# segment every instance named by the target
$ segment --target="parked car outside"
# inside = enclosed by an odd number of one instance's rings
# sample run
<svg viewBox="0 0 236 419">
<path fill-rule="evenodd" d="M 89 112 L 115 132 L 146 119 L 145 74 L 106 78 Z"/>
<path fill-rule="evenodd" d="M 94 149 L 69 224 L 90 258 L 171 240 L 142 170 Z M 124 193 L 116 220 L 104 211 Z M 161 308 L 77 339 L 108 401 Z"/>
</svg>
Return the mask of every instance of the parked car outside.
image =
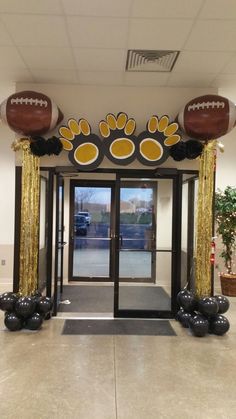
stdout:
<svg viewBox="0 0 236 419">
<path fill-rule="evenodd" d="M 87 219 L 86 220 L 87 225 L 90 225 L 91 221 L 91 216 L 89 212 L 80 211 L 79 213 L 78 211 L 78 215 L 83 216 Z"/>
<path fill-rule="evenodd" d="M 87 234 L 87 221 L 85 216 L 81 215 L 75 215 L 74 218 L 74 231 L 77 235 L 86 236 Z"/>
</svg>

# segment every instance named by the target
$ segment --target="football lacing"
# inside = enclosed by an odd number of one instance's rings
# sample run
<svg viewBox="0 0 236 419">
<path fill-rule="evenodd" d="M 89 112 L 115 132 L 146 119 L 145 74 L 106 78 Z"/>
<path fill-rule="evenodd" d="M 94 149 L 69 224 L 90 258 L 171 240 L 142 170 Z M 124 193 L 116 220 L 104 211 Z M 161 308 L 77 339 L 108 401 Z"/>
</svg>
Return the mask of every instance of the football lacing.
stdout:
<svg viewBox="0 0 236 419">
<path fill-rule="evenodd" d="M 45 109 L 48 105 L 48 102 L 45 100 L 40 99 L 26 98 L 21 97 L 19 98 L 12 98 L 11 100 L 11 104 L 21 105 L 25 104 L 26 105 L 31 105 L 43 107 L 44 105 Z"/>
<path fill-rule="evenodd" d="M 217 108 L 217 109 L 226 107 L 224 102 L 216 101 L 211 102 L 207 101 L 209 102 L 205 102 L 193 104 L 188 106 L 188 111 L 194 110 L 193 111 L 202 109 L 206 109 L 213 108 L 211 109 Z"/>
</svg>

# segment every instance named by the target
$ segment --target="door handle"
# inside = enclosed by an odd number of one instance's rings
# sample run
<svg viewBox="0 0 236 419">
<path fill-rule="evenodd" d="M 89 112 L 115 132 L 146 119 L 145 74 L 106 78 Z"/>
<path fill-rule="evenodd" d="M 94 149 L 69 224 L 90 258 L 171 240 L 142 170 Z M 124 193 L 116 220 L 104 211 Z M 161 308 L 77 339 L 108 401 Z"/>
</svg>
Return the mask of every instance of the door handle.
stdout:
<svg viewBox="0 0 236 419">
<path fill-rule="evenodd" d="M 64 248 L 64 246 L 68 243 L 66 242 L 59 242 L 58 244 L 58 248 Z"/>
</svg>

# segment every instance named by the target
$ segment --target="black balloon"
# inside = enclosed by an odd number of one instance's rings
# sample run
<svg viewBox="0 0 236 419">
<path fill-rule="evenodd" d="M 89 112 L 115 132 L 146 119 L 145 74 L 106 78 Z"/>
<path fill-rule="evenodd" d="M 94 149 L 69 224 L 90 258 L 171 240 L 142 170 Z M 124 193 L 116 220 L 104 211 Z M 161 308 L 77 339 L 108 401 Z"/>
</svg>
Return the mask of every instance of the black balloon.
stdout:
<svg viewBox="0 0 236 419">
<path fill-rule="evenodd" d="M 203 145 L 200 141 L 194 140 L 189 140 L 185 142 L 186 146 L 186 155 L 187 159 L 194 159 L 201 155 L 203 149 Z"/>
<path fill-rule="evenodd" d="M 224 296 L 220 295 L 217 295 L 213 297 L 216 299 L 216 300 L 218 304 L 219 309 L 218 310 L 218 314 L 222 314 L 226 313 L 229 308 L 230 304 L 228 299 Z"/>
<path fill-rule="evenodd" d="M 44 316 L 44 320 L 50 320 L 52 316 L 52 313 L 50 312 L 46 313 Z"/>
<path fill-rule="evenodd" d="M 192 318 L 192 315 L 188 312 L 184 311 L 180 316 L 180 321 L 182 325 L 184 328 L 188 328 L 189 326 L 189 324 Z"/>
<path fill-rule="evenodd" d="M 33 313 L 31 317 L 30 317 L 26 320 L 25 327 L 31 330 L 38 330 L 41 326 L 43 322 L 43 316 L 38 313 Z"/>
<path fill-rule="evenodd" d="M 14 311 L 15 305 L 17 301 L 17 295 L 12 292 L 7 292 L 3 294 L 2 294 L 0 298 L 0 308 L 1 310 L 10 312 Z"/>
<path fill-rule="evenodd" d="M 42 293 L 38 290 L 36 290 L 32 295 L 32 297 L 42 297 Z"/>
<path fill-rule="evenodd" d="M 230 328 L 230 324 L 227 318 L 224 316 L 220 314 L 218 314 L 209 320 L 209 324 L 210 332 L 217 335 L 222 335 L 226 333 L 229 329 Z"/>
<path fill-rule="evenodd" d="M 177 300 L 180 306 L 184 308 L 185 311 L 191 312 L 196 309 L 196 301 L 192 292 L 186 289 L 181 291 L 180 291 L 177 296 Z"/>
<path fill-rule="evenodd" d="M 217 314 L 219 308 L 217 300 L 213 297 L 204 297 L 206 298 L 201 298 L 198 302 L 198 311 L 202 314 L 208 316 L 212 316 Z"/>
<path fill-rule="evenodd" d="M 190 328 L 195 336 L 199 337 L 203 337 L 204 336 L 208 333 L 209 327 L 209 323 L 207 319 L 200 315 L 195 315 L 191 320 L 189 324 L 190 326 Z"/>
<path fill-rule="evenodd" d="M 48 297 L 41 297 L 38 302 L 37 305 L 37 311 L 41 314 L 46 315 L 52 308 L 52 299 Z"/>
<path fill-rule="evenodd" d="M 15 313 L 21 317 L 25 318 L 29 317 L 34 313 L 36 305 L 34 298 L 30 297 L 20 297 L 16 303 L 15 306 Z"/>
<path fill-rule="evenodd" d="M 170 156 L 176 161 L 181 161 L 185 159 L 186 157 L 186 146 L 185 142 L 181 141 L 174 145 L 175 146 L 170 147 L 169 152 Z"/>
<path fill-rule="evenodd" d="M 18 317 L 15 313 L 7 313 L 5 316 L 4 322 L 6 327 L 11 331 L 16 331 L 22 329 L 23 325 L 23 323 L 22 319 Z"/>
<path fill-rule="evenodd" d="M 184 309 L 182 308 L 177 312 L 176 317 L 176 319 L 177 321 L 181 321 L 181 317 L 184 312 Z"/>
<path fill-rule="evenodd" d="M 35 302 L 37 304 L 40 300 L 42 296 L 42 293 L 37 290 L 32 294 L 32 298 Z"/>
</svg>

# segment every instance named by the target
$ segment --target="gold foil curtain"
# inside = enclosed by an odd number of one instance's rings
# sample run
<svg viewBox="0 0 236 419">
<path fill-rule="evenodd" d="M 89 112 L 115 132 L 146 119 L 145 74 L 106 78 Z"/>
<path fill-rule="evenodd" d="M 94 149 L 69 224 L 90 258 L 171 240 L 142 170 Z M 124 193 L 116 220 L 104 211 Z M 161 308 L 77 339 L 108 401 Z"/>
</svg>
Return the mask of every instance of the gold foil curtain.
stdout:
<svg viewBox="0 0 236 419">
<path fill-rule="evenodd" d="M 212 229 L 213 216 L 212 209 L 213 198 L 214 180 L 215 153 L 216 143 L 215 140 L 205 144 L 200 160 L 199 181 L 198 197 L 197 216 L 196 249 L 195 260 L 196 264 L 195 287 L 196 295 L 200 297 L 211 296 L 211 270 L 210 257 L 211 251 Z"/>
<path fill-rule="evenodd" d="M 21 220 L 20 243 L 20 268 L 19 291 L 23 296 L 30 295 L 37 289 L 38 265 L 38 256 L 39 234 L 39 157 L 32 155 L 30 151 L 30 145 L 29 140 L 21 140 L 22 158 L 22 175 L 21 198 Z"/>
</svg>

